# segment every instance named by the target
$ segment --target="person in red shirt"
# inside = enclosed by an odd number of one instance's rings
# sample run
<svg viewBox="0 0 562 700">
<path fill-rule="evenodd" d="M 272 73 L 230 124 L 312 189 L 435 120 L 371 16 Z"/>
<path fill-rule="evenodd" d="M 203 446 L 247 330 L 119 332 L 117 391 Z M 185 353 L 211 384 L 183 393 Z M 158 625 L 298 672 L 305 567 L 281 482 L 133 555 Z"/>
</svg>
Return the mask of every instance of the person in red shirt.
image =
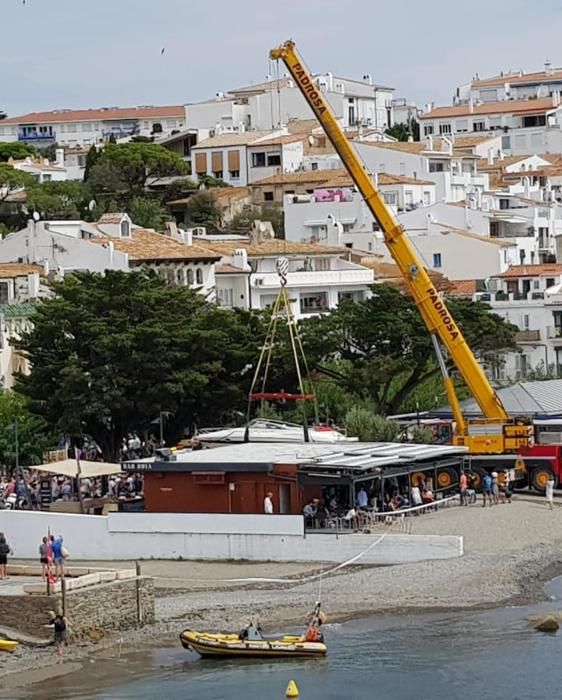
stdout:
<svg viewBox="0 0 562 700">
<path fill-rule="evenodd" d="M 459 479 L 460 487 L 460 502 L 461 506 L 463 505 L 468 506 L 467 490 L 468 486 L 468 481 L 466 473 L 462 472 L 460 476 L 460 481 Z"/>
</svg>

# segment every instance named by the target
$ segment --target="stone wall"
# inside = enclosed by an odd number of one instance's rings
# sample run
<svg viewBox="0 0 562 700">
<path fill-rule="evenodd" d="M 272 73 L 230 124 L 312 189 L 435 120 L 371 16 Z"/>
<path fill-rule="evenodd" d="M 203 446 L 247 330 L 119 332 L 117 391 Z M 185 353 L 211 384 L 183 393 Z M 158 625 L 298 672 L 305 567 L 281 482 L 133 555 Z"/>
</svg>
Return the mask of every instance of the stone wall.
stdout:
<svg viewBox="0 0 562 700">
<path fill-rule="evenodd" d="M 137 607 L 137 581 L 139 588 L 141 625 L 154 622 L 154 587 L 152 579 L 142 577 L 121 581 L 117 581 L 68 592 L 66 596 L 66 613 L 72 628 L 73 638 L 88 637 L 103 632 L 129 629 L 139 626 Z"/>
<path fill-rule="evenodd" d="M 129 629 L 154 622 L 154 586 L 151 578 L 141 577 L 102 584 L 67 592 L 66 597 L 66 614 L 71 625 L 74 639 L 98 636 L 103 636 L 104 632 Z M 49 610 L 62 610 L 62 599 L 60 594 L 49 596 L 43 595 L 0 596 L 0 624 L 26 634 L 43 638 L 52 636 L 52 628 L 43 626 L 49 621 Z M 140 624 L 137 609 L 137 581 L 139 586 L 140 604 Z"/>
<path fill-rule="evenodd" d="M 49 622 L 49 611 L 55 610 L 59 602 L 56 596 L 40 596 L 20 595 L 18 596 L 0 596 L 0 625 L 17 630 L 25 634 L 45 638 L 52 636 L 52 628 L 42 626 Z"/>
</svg>

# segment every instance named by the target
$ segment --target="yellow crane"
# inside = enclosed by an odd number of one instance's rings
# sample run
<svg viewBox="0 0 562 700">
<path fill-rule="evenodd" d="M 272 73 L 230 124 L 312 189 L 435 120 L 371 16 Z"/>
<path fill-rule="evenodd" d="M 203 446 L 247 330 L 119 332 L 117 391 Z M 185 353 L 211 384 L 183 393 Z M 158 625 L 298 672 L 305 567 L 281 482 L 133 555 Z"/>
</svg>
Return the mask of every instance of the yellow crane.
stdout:
<svg viewBox="0 0 562 700">
<path fill-rule="evenodd" d="M 472 454 L 490 454 L 517 453 L 529 444 L 529 426 L 517 423 L 510 417 L 468 344 L 441 296 L 437 291 L 403 228 L 390 210 L 339 123 L 330 106 L 298 52 L 292 40 L 270 51 L 271 60 L 282 60 L 316 116 L 382 231 L 389 251 L 400 270 L 431 336 L 456 424 L 455 444 L 467 446 Z M 484 419 L 465 420 L 439 344 L 439 339 L 483 412 Z"/>
</svg>

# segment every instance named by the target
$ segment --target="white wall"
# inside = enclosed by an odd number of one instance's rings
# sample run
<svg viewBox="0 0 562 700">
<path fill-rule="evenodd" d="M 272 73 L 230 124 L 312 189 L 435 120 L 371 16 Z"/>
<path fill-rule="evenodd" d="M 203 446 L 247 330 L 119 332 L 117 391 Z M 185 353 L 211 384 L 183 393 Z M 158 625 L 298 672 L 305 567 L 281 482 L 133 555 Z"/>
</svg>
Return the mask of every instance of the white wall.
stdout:
<svg viewBox="0 0 562 700">
<path fill-rule="evenodd" d="M 36 559 L 39 542 L 49 532 L 63 535 L 72 560 L 166 559 L 227 560 L 328 562 L 341 563 L 365 550 L 381 535 L 347 534 L 338 537 L 334 534 L 314 534 L 303 536 L 302 516 L 282 516 L 195 514 L 112 514 L 108 516 L 91 516 L 15 511 L 0 511 L 0 531 L 4 532 L 17 558 Z M 388 535 L 357 563 L 387 565 L 458 557 L 463 555 L 463 538 L 455 536 L 410 535 Z"/>
<path fill-rule="evenodd" d="M 108 269 L 115 269 L 127 271 L 129 268 L 127 255 L 113 250 L 112 248 L 90 243 L 73 237 L 46 230 L 40 221 L 34 235 L 33 228 L 23 229 L 0 240 L 0 262 L 16 262 L 20 259 L 24 262 L 48 262 L 51 270 L 62 268 L 68 270 L 89 270 L 93 272 L 102 272 Z"/>
</svg>

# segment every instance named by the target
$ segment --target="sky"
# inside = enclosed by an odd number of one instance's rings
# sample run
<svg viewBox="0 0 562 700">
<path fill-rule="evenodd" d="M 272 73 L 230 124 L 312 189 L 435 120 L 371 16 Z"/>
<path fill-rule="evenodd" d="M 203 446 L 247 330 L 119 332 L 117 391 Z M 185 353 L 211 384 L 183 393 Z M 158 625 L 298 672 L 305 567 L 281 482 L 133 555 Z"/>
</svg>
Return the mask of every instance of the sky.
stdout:
<svg viewBox="0 0 562 700">
<path fill-rule="evenodd" d="M 471 0 L 467 3 L 452 0 L 180 0 L 1 0 L 0 27 L 0 109 L 11 115 L 52 109 L 151 104 L 187 104 L 212 97 L 217 92 L 263 81 L 269 71 L 268 50 L 292 37 L 312 72 L 331 72 L 342 77 L 360 77 L 370 72 L 375 82 L 395 87 L 395 97 L 405 97 L 421 106 L 426 103 L 450 104 L 456 86 L 468 82 L 477 73 L 482 77 L 496 74 L 503 70 L 541 70 L 547 58 L 556 66 L 562 65 L 562 0 Z"/>
</svg>

